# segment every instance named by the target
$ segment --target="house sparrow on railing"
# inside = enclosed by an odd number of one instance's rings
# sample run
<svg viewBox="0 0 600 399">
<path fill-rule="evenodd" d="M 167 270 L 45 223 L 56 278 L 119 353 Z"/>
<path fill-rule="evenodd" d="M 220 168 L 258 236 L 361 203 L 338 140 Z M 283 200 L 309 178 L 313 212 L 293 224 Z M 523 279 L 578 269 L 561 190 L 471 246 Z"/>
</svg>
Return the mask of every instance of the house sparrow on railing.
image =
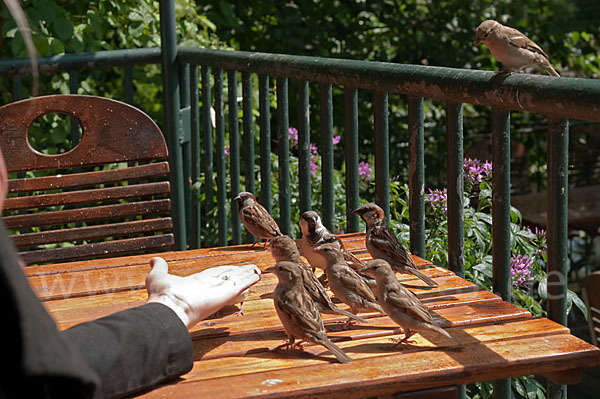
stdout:
<svg viewBox="0 0 600 399">
<path fill-rule="evenodd" d="M 412 258 L 387 224 L 383 210 L 375 204 L 364 204 L 351 213 L 360 215 L 366 224 L 366 238 L 365 240 L 367 249 L 374 259 L 383 259 L 390 263 L 394 270 L 401 273 L 409 273 L 414 275 L 428 284 L 428 285 L 434 287 L 439 285 L 429 277 L 420 272 L 417 268 Z"/>
<path fill-rule="evenodd" d="M 323 313 L 327 313 L 331 314 L 335 313 L 343 315 L 356 320 L 362 323 L 367 323 L 363 318 L 339 308 L 333 303 L 326 290 L 313 273 L 301 258 L 295 243 L 289 236 L 283 235 L 271 239 L 267 247 L 267 249 L 271 254 L 276 262 L 286 261 L 298 264 L 300 269 L 304 287 L 314 302 L 318 310 Z"/>
<path fill-rule="evenodd" d="M 505 26 L 493 20 L 486 20 L 477 27 L 476 34 L 476 46 L 485 43 L 494 57 L 503 64 L 505 69 L 497 74 L 510 72 L 514 70 L 519 71 L 531 66 L 537 66 L 542 68 L 547 71 L 550 75 L 556 76 L 560 76 L 554 69 L 550 63 L 547 55 L 540 47 L 521 32 L 513 28 Z"/>
<path fill-rule="evenodd" d="M 435 324 L 430 313 L 414 294 L 403 286 L 397 279 L 389 263 L 381 259 L 375 259 L 368 262 L 366 266 L 362 271 L 376 279 L 381 306 L 386 314 L 395 322 L 403 328 L 405 336 L 402 340 L 394 340 L 398 344 L 405 342 L 416 332 L 429 330 L 437 332 L 453 340 L 458 343 L 460 347 L 465 347 L 462 343 L 451 335 L 445 330 Z"/>
<path fill-rule="evenodd" d="M 294 344 L 296 338 L 312 343 L 322 345 L 328 349 L 337 359 L 341 363 L 346 363 L 352 360 L 342 350 L 328 339 L 322 319 L 318 310 L 310 296 L 303 287 L 301 266 L 292 262 L 279 262 L 264 271 L 275 274 L 279 281 L 274 291 L 274 305 L 279 318 L 289 338 L 287 342 L 279 347 L 291 348 L 296 347 L 302 349 L 301 343 Z"/>
<path fill-rule="evenodd" d="M 315 248 L 315 251 L 323 255 L 326 260 L 326 269 L 329 281 L 329 286 L 335 297 L 342 301 L 350 307 L 352 313 L 356 314 L 361 311 L 372 311 L 383 312 L 383 310 L 377 302 L 375 295 L 366 282 L 362 279 L 360 275 L 345 262 L 343 254 L 335 244 L 327 243 Z M 344 328 L 348 327 L 351 322 L 350 317 L 345 324 Z"/>
<path fill-rule="evenodd" d="M 265 208 L 257 202 L 255 197 L 252 193 L 246 192 L 240 192 L 237 197 L 234 198 L 238 204 L 238 211 L 239 217 L 242 223 L 249 232 L 259 240 L 262 239 L 266 239 L 265 246 L 270 238 L 282 235 L 280 229 L 275 221 Z M 252 245 L 252 246 L 256 245 L 256 242 Z"/>
</svg>

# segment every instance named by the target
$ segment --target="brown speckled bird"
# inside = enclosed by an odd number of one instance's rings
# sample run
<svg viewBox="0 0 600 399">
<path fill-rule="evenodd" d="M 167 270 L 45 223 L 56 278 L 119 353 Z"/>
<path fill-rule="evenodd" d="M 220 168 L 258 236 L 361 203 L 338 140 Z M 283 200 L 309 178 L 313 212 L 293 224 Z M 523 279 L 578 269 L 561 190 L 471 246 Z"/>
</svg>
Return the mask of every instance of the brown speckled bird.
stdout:
<svg viewBox="0 0 600 399">
<path fill-rule="evenodd" d="M 375 278 L 377 282 L 379 302 L 385 313 L 395 322 L 403 328 L 405 336 L 402 340 L 395 340 L 398 344 L 407 341 L 416 332 L 429 330 L 437 332 L 453 340 L 463 347 L 462 343 L 452 336 L 445 330 L 435 324 L 431 314 L 413 293 L 404 287 L 397 279 L 389 263 L 381 259 L 376 259 L 368 262 L 363 272 Z"/>
<path fill-rule="evenodd" d="M 349 266 L 345 261 L 342 253 L 338 247 L 334 244 L 323 244 L 314 249 L 324 256 L 327 262 L 326 269 L 329 281 L 329 286 L 335 297 L 342 301 L 350 307 L 352 313 L 356 314 L 361 311 L 372 311 L 383 312 L 383 310 L 377 302 L 375 295 L 367 284 L 356 271 Z M 349 318 L 344 327 L 346 327 L 352 322 Z"/>
<path fill-rule="evenodd" d="M 280 229 L 274 219 L 262 205 L 256 201 L 255 197 L 252 193 L 246 192 L 241 192 L 234 198 L 238 204 L 238 211 L 239 217 L 242 223 L 249 232 L 259 240 L 262 239 L 266 239 L 265 246 L 270 238 L 276 237 L 282 235 Z M 253 245 L 256 245 L 256 241 Z"/>
<path fill-rule="evenodd" d="M 505 69 L 498 73 L 508 73 L 514 71 L 520 71 L 528 67 L 534 66 L 541 67 L 551 75 L 556 77 L 560 76 L 552 66 L 549 61 L 548 55 L 534 42 L 525 35 L 516 29 L 503 25 L 496 21 L 492 20 L 485 20 L 476 28 L 476 46 L 485 43 L 492 54 L 498 61 L 502 63 Z"/>
<path fill-rule="evenodd" d="M 318 213 L 314 211 L 310 210 L 304 212 L 299 219 L 299 224 L 301 229 L 302 235 L 300 250 L 301 255 L 305 257 L 313 268 L 318 268 L 324 270 L 326 266 L 325 258 L 313 249 L 324 243 L 332 243 L 337 245 L 343 253 L 345 259 L 352 268 L 356 270 L 362 269 L 366 264 L 345 248 L 341 240 L 333 234 L 324 226 Z"/>
<path fill-rule="evenodd" d="M 337 359 L 341 363 L 346 363 L 352 360 L 342 350 L 328 339 L 322 319 L 318 310 L 310 296 L 303 287 L 301 269 L 295 262 L 279 262 L 264 271 L 275 274 L 279 281 L 274 291 L 274 305 L 279 318 L 288 336 L 288 341 L 280 347 L 292 348 L 293 347 L 302 348 L 301 343 L 295 344 L 296 339 L 326 347 Z"/>
<path fill-rule="evenodd" d="M 361 206 L 351 213 L 360 215 L 366 224 L 366 237 L 365 241 L 367 249 L 374 259 L 384 259 L 391 265 L 393 270 L 403 273 L 409 273 L 414 275 L 422 280 L 430 286 L 434 287 L 438 285 L 434 280 L 420 272 L 417 268 L 412 258 L 387 224 L 384 212 L 377 204 L 369 203 Z"/>
<path fill-rule="evenodd" d="M 284 235 L 271 239 L 267 247 L 273 257 L 276 262 L 280 262 L 285 261 L 297 264 L 300 268 L 304 287 L 314 302 L 316 306 L 321 313 L 340 314 L 356 320 L 362 323 L 367 323 L 361 317 L 339 308 L 333 303 L 326 290 L 313 273 L 301 258 L 295 243 L 289 236 Z"/>
</svg>

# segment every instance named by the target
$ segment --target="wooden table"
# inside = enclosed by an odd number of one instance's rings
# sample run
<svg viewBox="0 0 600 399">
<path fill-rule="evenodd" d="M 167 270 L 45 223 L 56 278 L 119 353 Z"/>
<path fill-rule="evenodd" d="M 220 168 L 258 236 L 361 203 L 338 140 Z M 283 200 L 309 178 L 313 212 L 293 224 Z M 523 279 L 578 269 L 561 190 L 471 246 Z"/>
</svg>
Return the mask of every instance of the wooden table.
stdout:
<svg viewBox="0 0 600 399">
<path fill-rule="evenodd" d="M 192 329 L 195 362 L 193 370 L 174 383 L 164 385 L 142 395 L 146 397 L 294 397 L 355 398 L 443 387 L 532 374 L 543 374 L 560 384 L 577 382 L 581 375 L 581 368 L 596 366 L 600 363 L 600 350 L 570 334 L 567 328 L 546 319 L 533 319 L 530 313 L 509 303 L 442 268 L 416 257 L 418 266 L 440 284 L 432 290 L 412 289 L 435 315 L 436 320 L 467 347 L 457 351 L 453 341 L 434 333 L 414 334 L 415 343 L 394 347 L 389 338 L 401 331 L 390 319 L 376 313 L 360 314 L 369 320 L 367 325 L 356 324 L 346 331 L 339 330 L 344 317 L 324 315 L 329 336 L 354 360 L 346 365 L 338 364 L 332 355 L 321 346 L 309 346 L 302 352 L 295 350 L 272 350 L 287 339 L 270 299 L 277 279 L 272 275 L 264 274 L 260 282 L 251 288 L 242 316 L 235 316 L 236 307 L 222 309 L 216 317 L 203 321 Z M 144 284 L 152 255 L 133 256 L 33 267 L 27 269 L 29 281 L 61 329 L 144 303 L 147 297 Z M 246 246 L 232 246 L 160 254 L 168 261 L 171 274 L 188 275 L 216 265 L 254 263 L 263 270 L 274 263 L 268 252 Z M 368 259 L 363 234 L 350 234 L 343 237 L 345 243 L 359 258 Z M 419 286 L 421 281 L 408 275 L 397 275 L 402 282 Z M 449 399 L 442 388 L 436 392 Z"/>
</svg>

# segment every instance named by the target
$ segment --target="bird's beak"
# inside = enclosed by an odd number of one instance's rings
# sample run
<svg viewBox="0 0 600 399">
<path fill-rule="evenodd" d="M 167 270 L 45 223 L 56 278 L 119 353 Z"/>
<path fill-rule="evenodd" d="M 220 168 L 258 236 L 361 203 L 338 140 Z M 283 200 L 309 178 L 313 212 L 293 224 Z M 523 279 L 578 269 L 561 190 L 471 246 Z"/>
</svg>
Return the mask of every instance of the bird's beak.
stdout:
<svg viewBox="0 0 600 399">
<path fill-rule="evenodd" d="M 475 43 L 475 46 L 479 46 L 482 42 L 481 39 L 477 39 Z"/>
<path fill-rule="evenodd" d="M 240 200 L 242 198 L 239 196 L 237 196 L 233 199 L 236 201 Z"/>
<path fill-rule="evenodd" d="M 355 215 L 360 215 L 361 211 L 360 208 L 356 208 L 358 209 L 353 210 L 351 213 Z"/>
<path fill-rule="evenodd" d="M 264 270 L 263 273 L 270 273 L 274 274 L 275 266 L 275 265 L 272 266 Z"/>
</svg>

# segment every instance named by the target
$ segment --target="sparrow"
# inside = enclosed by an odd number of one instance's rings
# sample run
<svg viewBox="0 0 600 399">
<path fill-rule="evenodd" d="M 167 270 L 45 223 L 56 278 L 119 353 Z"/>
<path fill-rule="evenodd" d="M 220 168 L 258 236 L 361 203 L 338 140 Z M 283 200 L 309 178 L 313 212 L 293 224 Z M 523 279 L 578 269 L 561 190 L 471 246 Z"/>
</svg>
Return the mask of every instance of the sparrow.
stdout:
<svg viewBox="0 0 600 399">
<path fill-rule="evenodd" d="M 333 234 L 324 226 L 318 213 L 314 211 L 310 210 L 305 212 L 300 216 L 299 223 L 302 235 L 300 251 L 302 256 L 306 258 L 313 269 L 318 268 L 324 270 L 326 265 L 325 258 L 313 249 L 324 243 L 332 243 L 337 245 L 344 255 L 344 257 L 348 264 L 356 270 L 362 269 L 366 264 L 360 260 L 344 247 L 342 241 Z"/>
<path fill-rule="evenodd" d="M 240 192 L 234 199 L 238 204 L 238 211 L 239 217 L 242 223 L 249 232 L 259 240 L 262 239 L 266 239 L 265 246 L 270 238 L 281 236 L 282 234 L 278 225 L 269 213 L 261 204 L 257 202 L 255 197 L 252 193 L 246 192 Z M 252 245 L 252 246 L 256 245 L 256 242 Z"/>
<path fill-rule="evenodd" d="M 295 242 L 288 235 L 283 235 L 271 239 L 267 248 L 276 262 L 280 262 L 285 261 L 297 264 L 301 272 L 302 282 L 305 289 L 310 296 L 318 310 L 322 313 L 327 313 L 331 314 L 335 313 L 343 315 L 356 320 L 362 323 L 366 323 L 366 321 L 360 317 L 337 307 L 333 302 L 325 289 L 310 269 L 301 258 Z"/>
<path fill-rule="evenodd" d="M 360 206 L 351 213 L 360 215 L 366 224 L 366 239 L 365 239 L 367 250 L 374 259 L 383 259 L 390 263 L 393 269 L 398 272 L 412 274 L 419 278 L 432 287 L 439 285 L 429 277 L 420 272 L 417 268 L 412 258 L 387 224 L 383 210 L 375 204 L 371 203 Z"/>
<path fill-rule="evenodd" d="M 504 65 L 505 69 L 498 73 L 508 73 L 512 71 L 520 71 L 527 67 L 534 66 L 541 67 L 551 75 L 556 76 L 560 76 L 550 64 L 548 55 L 534 42 L 521 32 L 513 28 L 505 26 L 494 20 L 485 20 L 476 28 L 476 46 L 485 43 L 494 57 Z"/>
<path fill-rule="evenodd" d="M 288 341 L 279 347 L 291 348 L 296 347 L 302 350 L 302 341 L 321 345 L 328 349 L 337 359 L 341 363 L 348 363 L 352 359 L 337 346 L 328 339 L 320 314 L 311 297 L 304 288 L 301 268 L 297 263 L 283 261 L 279 262 L 264 271 L 275 274 L 279 280 L 273 295 L 275 309 L 288 337 Z M 295 339 L 300 339 L 301 343 L 295 344 Z"/>
<path fill-rule="evenodd" d="M 341 251 L 335 244 L 327 243 L 315 248 L 316 251 L 323 255 L 326 260 L 326 269 L 329 281 L 329 286 L 335 297 L 342 301 L 350 307 L 352 313 L 356 314 L 361 311 L 375 311 L 383 313 L 383 310 L 377 302 L 375 295 L 367 284 L 356 271 L 347 264 Z M 351 322 L 350 317 L 343 327 L 347 327 Z"/>
<path fill-rule="evenodd" d="M 403 328 L 405 336 L 402 340 L 395 340 L 397 345 L 408 340 L 415 332 L 430 330 L 435 331 L 453 340 L 458 343 L 460 347 L 465 347 L 462 343 L 452 336 L 445 330 L 435 324 L 431 314 L 415 295 L 401 284 L 397 279 L 393 270 L 387 261 L 380 259 L 375 259 L 368 262 L 363 270 L 367 274 L 375 278 L 377 282 L 379 302 L 385 313 L 395 322 Z"/>
</svg>

